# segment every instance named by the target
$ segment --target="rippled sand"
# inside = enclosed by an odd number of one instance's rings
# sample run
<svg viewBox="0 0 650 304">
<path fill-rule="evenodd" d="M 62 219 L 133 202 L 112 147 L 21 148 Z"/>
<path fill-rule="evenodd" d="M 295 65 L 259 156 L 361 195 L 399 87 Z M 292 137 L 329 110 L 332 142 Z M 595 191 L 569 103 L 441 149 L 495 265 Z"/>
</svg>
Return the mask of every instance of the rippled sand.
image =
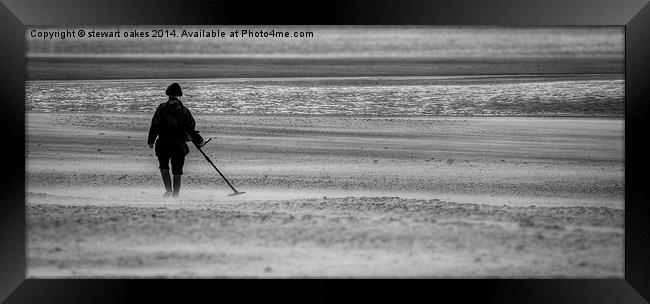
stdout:
<svg viewBox="0 0 650 304">
<path fill-rule="evenodd" d="M 33 277 L 70 276 L 160 276 L 189 277 L 240 276 L 360 276 L 509 277 L 623 277 L 623 120 L 619 119 L 549 118 L 471 118 L 196 115 L 197 124 L 205 136 L 219 136 L 204 149 L 244 196 L 228 197 L 229 190 L 195 149 L 187 158 L 180 201 L 161 199 L 161 183 L 152 150 L 145 145 L 149 116 L 136 114 L 27 114 L 27 179 L 28 275 Z"/>
</svg>

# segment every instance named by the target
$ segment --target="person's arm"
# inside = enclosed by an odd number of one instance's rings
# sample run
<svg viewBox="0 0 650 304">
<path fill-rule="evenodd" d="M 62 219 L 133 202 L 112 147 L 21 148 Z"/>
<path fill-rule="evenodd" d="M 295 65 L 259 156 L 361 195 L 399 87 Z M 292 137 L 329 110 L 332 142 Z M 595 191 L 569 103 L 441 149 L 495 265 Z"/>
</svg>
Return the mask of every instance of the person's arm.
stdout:
<svg viewBox="0 0 650 304">
<path fill-rule="evenodd" d="M 151 125 L 149 129 L 148 135 L 148 139 L 147 143 L 151 148 L 155 142 L 156 138 L 158 134 L 159 116 L 160 105 L 156 110 L 156 111 L 152 119 Z"/>
<path fill-rule="evenodd" d="M 185 130 L 186 134 L 190 137 L 191 141 L 196 145 L 200 146 L 203 142 L 203 138 L 202 137 L 199 133 L 199 131 L 195 130 L 195 121 L 189 109 L 185 108 Z"/>
</svg>

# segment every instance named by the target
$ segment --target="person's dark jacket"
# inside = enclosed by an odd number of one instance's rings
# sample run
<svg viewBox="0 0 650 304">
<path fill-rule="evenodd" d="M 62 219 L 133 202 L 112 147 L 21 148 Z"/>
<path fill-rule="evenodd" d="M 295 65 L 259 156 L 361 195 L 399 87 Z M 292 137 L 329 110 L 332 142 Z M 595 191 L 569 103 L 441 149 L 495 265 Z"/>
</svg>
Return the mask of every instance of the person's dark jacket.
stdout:
<svg viewBox="0 0 650 304">
<path fill-rule="evenodd" d="M 161 103 L 158 107 L 152 119 L 148 135 L 148 144 L 151 145 L 155 143 L 155 149 L 156 155 L 164 154 L 181 155 L 186 155 L 190 152 L 186 142 L 191 140 L 195 145 L 203 142 L 203 139 L 195 128 L 195 121 L 189 110 L 184 106 L 180 100 L 174 99 L 176 101 Z"/>
</svg>

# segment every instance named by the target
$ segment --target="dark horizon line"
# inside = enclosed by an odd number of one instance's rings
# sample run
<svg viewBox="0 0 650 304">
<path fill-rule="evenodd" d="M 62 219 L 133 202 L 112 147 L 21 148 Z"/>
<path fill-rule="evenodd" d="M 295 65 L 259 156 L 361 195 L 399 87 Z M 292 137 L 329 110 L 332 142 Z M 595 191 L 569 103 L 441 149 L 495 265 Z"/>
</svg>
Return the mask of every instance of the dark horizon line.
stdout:
<svg viewBox="0 0 650 304">
<path fill-rule="evenodd" d="M 242 56 L 226 54 L 211 54 L 203 53 L 195 54 L 183 53 L 173 54 L 151 53 L 132 53 L 128 54 L 116 53 L 89 54 L 83 53 L 26 53 L 24 59 L 38 61 L 54 60 L 61 61 L 82 61 L 101 60 L 147 61 L 184 60 L 193 61 L 206 60 L 215 61 L 219 60 L 228 61 L 339 61 L 405 61 L 448 62 L 477 62 L 481 61 L 488 62 L 513 61 L 562 60 L 580 60 L 625 61 L 625 52 L 613 54 L 585 56 L 575 56 L 567 54 L 552 56 L 515 56 L 493 57 L 485 56 L 463 57 L 405 56 L 404 57 L 383 55 L 379 56 L 352 56 L 348 55 L 334 56 L 305 56 L 298 54 L 283 56 L 276 56 L 272 53 L 268 54 L 255 54 L 251 56 L 242 55 Z"/>
<path fill-rule="evenodd" d="M 285 75 L 270 76 L 268 75 L 231 77 L 218 75 L 211 77 L 190 77 L 186 76 L 178 77 L 137 77 L 133 76 L 115 77 L 93 78 L 48 78 L 44 77 L 30 78 L 29 77 L 24 80 L 28 81 L 81 81 L 86 80 L 91 81 L 114 80 L 168 80 L 173 79 L 186 80 L 209 79 L 252 79 L 275 78 L 341 78 L 363 78 L 396 77 L 454 77 L 461 78 L 465 77 L 469 78 L 474 77 L 515 77 L 541 77 L 564 76 L 597 76 L 601 75 L 606 76 L 620 76 L 624 78 L 625 74 L 622 70 L 621 72 L 603 72 L 599 73 L 581 72 L 568 72 L 546 73 L 533 74 L 529 73 L 504 73 L 482 74 L 441 74 L 419 75 L 408 75 L 398 74 L 384 75 L 368 74 L 349 76 L 333 75 L 329 76 L 315 75 L 306 76 L 304 75 L 293 75 L 289 76 Z"/>
</svg>

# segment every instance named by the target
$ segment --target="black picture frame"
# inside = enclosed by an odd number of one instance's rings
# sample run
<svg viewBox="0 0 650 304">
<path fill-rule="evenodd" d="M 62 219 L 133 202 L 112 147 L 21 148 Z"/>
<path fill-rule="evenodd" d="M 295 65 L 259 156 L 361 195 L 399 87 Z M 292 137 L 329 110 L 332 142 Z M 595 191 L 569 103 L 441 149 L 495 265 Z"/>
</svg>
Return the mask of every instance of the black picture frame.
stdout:
<svg viewBox="0 0 650 304">
<path fill-rule="evenodd" d="M 233 284 L 248 290 L 238 295 L 246 300 L 252 297 L 301 300 L 296 295 L 297 290 L 312 292 L 321 299 L 335 297 L 341 291 L 355 291 L 355 298 L 409 301 L 424 295 L 430 300 L 449 298 L 455 302 L 474 301 L 532 303 L 647 303 L 650 293 L 650 189 L 646 184 L 646 175 L 650 172 L 649 149 L 643 144 L 650 116 L 650 8 L 644 0 L 552 0 L 545 1 L 523 0 L 475 1 L 469 0 L 421 1 L 271 2 L 179 1 L 74 0 L 53 2 L 45 0 L 3 0 L 0 6 L 0 46 L 2 107 L 0 111 L 0 130 L 4 131 L 4 143 L 0 149 L 3 171 L 0 178 L 0 299 L 10 303 L 40 302 L 87 303 L 132 301 L 141 295 L 150 300 L 156 298 L 188 300 L 199 297 L 216 300 L 233 293 Z M 416 286 L 402 281 L 397 291 L 392 283 L 377 280 L 362 289 L 346 283 L 333 287 L 320 280 L 297 281 L 285 280 L 270 282 L 195 280 L 128 280 L 26 279 L 25 190 L 25 25 L 90 25 L 95 24 L 326 24 L 499 25 L 625 25 L 625 279 L 545 279 L 525 280 L 481 279 L 420 281 Z"/>
</svg>

